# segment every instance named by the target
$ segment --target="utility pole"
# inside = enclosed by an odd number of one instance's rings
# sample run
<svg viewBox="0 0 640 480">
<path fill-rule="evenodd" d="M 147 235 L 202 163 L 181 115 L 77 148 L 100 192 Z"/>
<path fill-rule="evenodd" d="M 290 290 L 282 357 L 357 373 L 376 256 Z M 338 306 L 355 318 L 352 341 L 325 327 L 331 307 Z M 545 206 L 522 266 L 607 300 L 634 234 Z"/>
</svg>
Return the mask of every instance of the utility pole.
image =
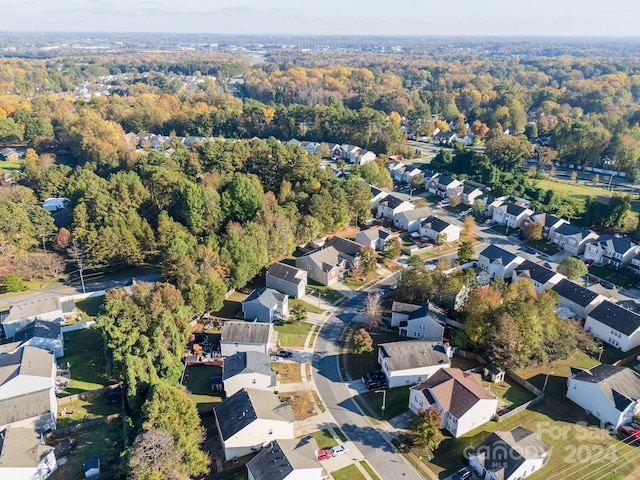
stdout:
<svg viewBox="0 0 640 480">
<path fill-rule="evenodd" d="M 72 238 L 72 253 L 76 261 L 79 271 L 82 289 L 82 294 L 86 293 L 85 285 L 83 277 L 83 255 L 79 246 L 76 240 Z"/>
</svg>

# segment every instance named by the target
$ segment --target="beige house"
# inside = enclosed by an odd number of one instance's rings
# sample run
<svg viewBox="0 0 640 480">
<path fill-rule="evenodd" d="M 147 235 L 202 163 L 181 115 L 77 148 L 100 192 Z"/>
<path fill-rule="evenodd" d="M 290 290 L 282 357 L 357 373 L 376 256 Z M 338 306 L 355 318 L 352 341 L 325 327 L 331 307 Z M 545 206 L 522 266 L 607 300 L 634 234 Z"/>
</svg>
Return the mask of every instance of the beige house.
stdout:
<svg viewBox="0 0 640 480">
<path fill-rule="evenodd" d="M 213 409 L 216 423 L 224 449 L 225 457 L 227 461 L 258 451 L 271 442 L 277 440 L 294 438 L 294 417 L 292 408 L 288 403 L 280 401 L 277 395 L 267 391 L 244 388 L 226 399 Z"/>
<path fill-rule="evenodd" d="M 587 244 L 596 240 L 599 236 L 595 232 L 573 225 L 569 223 L 565 223 L 554 229 L 553 234 L 549 239 L 560 248 L 573 255 L 580 255 L 584 253 Z"/>
<path fill-rule="evenodd" d="M 248 352 L 250 351 L 268 354 L 275 344 L 273 324 L 269 323 L 248 322 L 240 321 L 228 321 L 224 323 L 220 340 L 221 354 L 225 358 L 239 352 Z"/>
<path fill-rule="evenodd" d="M 446 322 L 446 316 L 443 311 L 429 302 L 419 305 L 410 304 L 394 301 L 392 305 L 392 311 L 391 326 L 398 326 L 400 334 L 419 339 L 429 341 L 442 341 Z"/>
<path fill-rule="evenodd" d="M 275 372 L 271 368 L 270 356 L 266 353 L 249 351 L 247 352 L 240 352 L 225 358 L 222 373 L 222 378 L 225 394 L 227 398 L 243 388 L 248 388 L 269 391 L 274 391 L 276 380 Z"/>
<path fill-rule="evenodd" d="M 323 480 L 329 478 L 328 474 L 316 458 L 318 446 L 314 438 L 310 436 L 306 436 L 299 439 L 289 440 L 277 440 L 272 442 L 247 463 L 247 467 L 249 480 Z"/>
<path fill-rule="evenodd" d="M 430 216 L 421 223 L 420 230 L 420 237 L 428 239 L 436 243 L 440 243 L 440 239 L 444 239 L 444 243 L 455 242 L 459 241 L 462 228 L 459 226 L 450 223 L 434 216 Z"/>
<path fill-rule="evenodd" d="M 8 480 L 45 480 L 58 468 L 53 446 L 45 445 L 38 433 L 34 429 L 10 427 L 0 432 L 0 478 Z"/>
<path fill-rule="evenodd" d="M 340 237 L 334 236 L 321 247 L 300 257 L 296 258 L 296 267 L 307 272 L 308 277 L 326 286 L 330 285 L 342 279 L 345 274 L 358 263 L 358 255 L 363 247 L 354 241 Z"/>
<path fill-rule="evenodd" d="M 389 388 L 419 383 L 427 379 L 440 368 L 450 368 L 450 359 L 444 346 L 438 342 L 413 340 L 380 344 L 378 348 L 378 361 L 385 375 Z"/>
</svg>

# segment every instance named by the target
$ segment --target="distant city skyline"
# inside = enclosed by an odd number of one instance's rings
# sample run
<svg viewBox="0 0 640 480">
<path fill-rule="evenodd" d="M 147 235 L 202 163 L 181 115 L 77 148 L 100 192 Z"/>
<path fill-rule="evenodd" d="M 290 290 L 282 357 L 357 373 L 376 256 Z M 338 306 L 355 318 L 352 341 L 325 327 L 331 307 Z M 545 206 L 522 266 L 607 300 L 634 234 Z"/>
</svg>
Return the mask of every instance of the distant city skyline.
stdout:
<svg viewBox="0 0 640 480">
<path fill-rule="evenodd" d="M 639 35 L 637 23 L 640 18 L 640 0 L 540 0 L 533 2 L 458 0 L 452 3 L 423 1 L 391 2 L 379 0 L 325 0 L 321 2 L 305 2 L 290 0 L 190 0 L 186 2 L 170 0 L 46 0 L 0 0 L 3 31 L 79 32 L 129 32 L 251 34 L 365 35 L 484 36 L 533 36 L 634 37 Z"/>
</svg>

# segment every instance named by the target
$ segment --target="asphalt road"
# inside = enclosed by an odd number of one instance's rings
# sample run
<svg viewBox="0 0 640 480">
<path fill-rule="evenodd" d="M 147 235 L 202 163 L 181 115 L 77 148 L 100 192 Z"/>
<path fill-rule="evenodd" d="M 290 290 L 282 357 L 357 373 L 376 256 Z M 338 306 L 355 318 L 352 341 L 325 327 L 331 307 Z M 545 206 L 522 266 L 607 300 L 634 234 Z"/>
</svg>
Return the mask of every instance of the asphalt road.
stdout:
<svg viewBox="0 0 640 480">
<path fill-rule="evenodd" d="M 343 331 L 356 313 L 361 313 L 366 293 L 362 293 L 343 304 L 324 325 L 317 339 L 313 364 L 315 382 L 326 406 L 349 439 L 353 442 L 379 475 L 385 479 L 419 479 L 423 478 L 385 438 L 382 430 L 372 425 L 358 408 L 340 377 L 338 360 L 340 340 Z M 398 274 L 394 274 L 368 291 L 380 290 L 387 293 L 390 285 L 396 282 Z"/>
</svg>

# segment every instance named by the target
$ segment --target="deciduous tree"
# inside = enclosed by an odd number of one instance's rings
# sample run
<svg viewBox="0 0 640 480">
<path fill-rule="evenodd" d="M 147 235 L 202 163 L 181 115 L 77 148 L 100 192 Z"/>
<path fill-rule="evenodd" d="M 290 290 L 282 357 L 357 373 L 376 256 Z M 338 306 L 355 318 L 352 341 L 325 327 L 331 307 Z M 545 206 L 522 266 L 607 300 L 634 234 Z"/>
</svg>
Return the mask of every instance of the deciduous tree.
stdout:
<svg viewBox="0 0 640 480">
<path fill-rule="evenodd" d="M 364 353 L 368 353 L 373 351 L 373 341 L 370 335 L 364 328 L 360 328 L 354 332 L 353 337 L 353 343 L 354 353 L 359 355 Z"/>
<path fill-rule="evenodd" d="M 572 257 L 567 257 L 558 264 L 557 271 L 571 280 L 577 279 L 584 275 L 588 273 L 588 269 L 584 262 L 578 258 Z"/>
<path fill-rule="evenodd" d="M 421 408 L 411 424 L 409 436 L 414 445 L 419 447 L 428 449 L 432 451 L 436 449 L 445 438 L 440 429 L 441 421 L 441 414 L 439 410 L 433 406 L 425 410 Z"/>
</svg>

